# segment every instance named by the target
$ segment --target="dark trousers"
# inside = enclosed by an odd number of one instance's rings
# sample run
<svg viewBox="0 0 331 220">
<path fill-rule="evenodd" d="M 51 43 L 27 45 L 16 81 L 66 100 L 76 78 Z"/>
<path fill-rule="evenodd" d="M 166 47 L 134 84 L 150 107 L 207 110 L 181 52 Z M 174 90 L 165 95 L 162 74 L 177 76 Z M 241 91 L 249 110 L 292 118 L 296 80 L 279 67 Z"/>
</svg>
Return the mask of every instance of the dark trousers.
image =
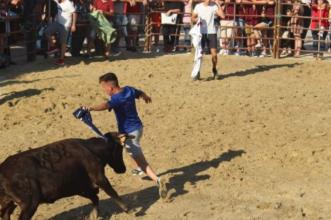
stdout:
<svg viewBox="0 0 331 220">
<path fill-rule="evenodd" d="M 304 45 L 304 41 L 306 37 L 308 30 L 309 27 L 311 22 L 311 18 L 304 18 L 303 21 L 303 27 L 304 29 L 301 34 L 302 44 L 302 48 Z M 311 17 L 311 10 L 308 6 L 304 5 L 303 10 L 304 8 L 303 16 Z"/>
<path fill-rule="evenodd" d="M 318 49 L 318 40 L 320 40 L 320 50 L 324 50 L 326 48 L 325 45 L 325 40 L 328 33 L 327 31 L 324 31 L 322 35 L 322 36 L 319 37 L 319 31 L 314 30 L 313 32 L 312 30 L 312 35 L 314 42 L 313 41 L 313 46 L 315 50 Z"/>
<path fill-rule="evenodd" d="M 71 48 L 71 52 L 72 56 L 79 56 L 83 46 L 84 39 L 88 36 L 89 30 L 88 26 L 79 26 L 76 31 L 72 33 Z"/>
</svg>

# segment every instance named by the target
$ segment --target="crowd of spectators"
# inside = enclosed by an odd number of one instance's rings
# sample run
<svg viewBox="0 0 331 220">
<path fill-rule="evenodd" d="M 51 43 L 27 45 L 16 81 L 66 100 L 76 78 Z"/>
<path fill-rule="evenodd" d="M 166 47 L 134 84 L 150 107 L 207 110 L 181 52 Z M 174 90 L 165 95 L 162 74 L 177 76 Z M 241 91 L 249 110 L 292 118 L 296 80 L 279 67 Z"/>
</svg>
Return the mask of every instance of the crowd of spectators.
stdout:
<svg viewBox="0 0 331 220">
<path fill-rule="evenodd" d="M 145 0 L 141 1 L 131 0 L 126 1 L 116 0 L 34 0 L 35 4 L 44 5 L 39 8 L 44 16 L 40 16 L 40 21 L 44 24 L 38 26 L 42 35 L 48 37 L 47 51 L 51 53 L 58 49 L 60 58 L 56 63 L 63 66 L 65 52 L 69 50 L 74 57 L 83 55 L 87 58 L 92 58 L 99 55 L 106 58 L 119 55 L 123 44 L 126 50 L 136 52 L 139 47 L 139 34 L 144 32 L 145 18 L 144 14 L 148 12 L 151 23 L 152 47 L 155 52 L 171 53 L 177 51 L 185 51 L 190 52 L 191 46 L 189 32 L 192 25 L 191 14 L 197 2 L 192 0 L 171 1 L 161 0 Z M 276 10 L 276 0 L 220 0 L 220 5 L 225 15 L 224 19 L 216 18 L 219 55 L 235 55 L 258 56 L 263 57 L 271 53 L 274 36 L 274 25 Z M 282 56 L 300 56 L 301 52 L 309 47 L 318 51 L 330 50 L 330 45 L 327 45 L 326 40 L 331 38 L 330 17 L 330 0 L 282 0 L 280 46 Z M 5 57 L 10 62 L 10 46 L 11 37 L 7 37 L 9 33 L 18 28 L 17 23 L 9 21 L 8 17 L 24 14 L 23 0 L 8 0 L 0 2 L 0 66 Z M 116 40 L 112 43 L 104 43 L 97 35 L 97 31 L 89 24 L 89 14 L 95 11 L 102 13 L 108 21 L 110 25 L 116 29 Z M 305 42 L 307 33 L 311 33 L 313 41 Z M 48 1 L 52 1 L 51 8 L 47 9 Z M 209 48 L 202 48 L 205 53 L 209 53 Z M 162 36 L 163 45 L 160 45 L 160 36 Z M 43 19 L 47 19 L 46 23 Z"/>
</svg>

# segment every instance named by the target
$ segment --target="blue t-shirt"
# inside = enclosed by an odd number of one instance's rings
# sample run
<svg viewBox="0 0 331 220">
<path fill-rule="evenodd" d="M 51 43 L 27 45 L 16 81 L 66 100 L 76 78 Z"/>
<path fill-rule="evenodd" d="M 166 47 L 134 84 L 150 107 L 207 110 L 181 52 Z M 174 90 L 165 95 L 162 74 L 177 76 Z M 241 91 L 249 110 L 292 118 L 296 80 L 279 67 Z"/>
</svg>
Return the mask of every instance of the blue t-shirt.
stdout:
<svg viewBox="0 0 331 220">
<path fill-rule="evenodd" d="M 127 86 L 122 88 L 122 91 L 112 96 L 110 100 L 108 102 L 109 107 L 114 110 L 116 117 L 118 125 L 119 132 L 122 133 L 130 133 L 142 127 L 142 123 L 138 115 L 136 107 L 135 99 L 139 98 L 142 93 L 141 91 L 136 89 L 132 87 Z"/>
</svg>

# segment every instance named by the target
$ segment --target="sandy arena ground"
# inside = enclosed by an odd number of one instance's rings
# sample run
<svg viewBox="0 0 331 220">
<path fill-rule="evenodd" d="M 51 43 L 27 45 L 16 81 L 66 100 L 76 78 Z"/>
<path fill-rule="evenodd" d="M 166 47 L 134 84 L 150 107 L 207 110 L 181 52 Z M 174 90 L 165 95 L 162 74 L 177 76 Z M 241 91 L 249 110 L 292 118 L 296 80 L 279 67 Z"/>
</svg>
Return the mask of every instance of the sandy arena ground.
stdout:
<svg viewBox="0 0 331 220">
<path fill-rule="evenodd" d="M 77 137 L 86 138 L 94 135 L 88 128 L 72 116 L 72 112 L 82 104 L 88 105 L 102 101 L 106 98 L 98 84 L 98 77 L 109 70 L 117 73 L 122 85 L 132 85 L 143 90 L 152 96 L 153 103 L 148 105 L 138 100 L 138 108 L 145 127 L 142 143 L 145 155 L 158 173 L 168 178 L 170 191 L 168 202 L 159 200 L 157 189 L 151 181 L 132 176 L 129 171 L 123 175 L 116 175 L 107 167 L 107 175 L 118 192 L 134 210 L 131 214 L 124 213 L 101 191 L 101 214 L 104 219 L 144 219 L 148 220 L 165 219 L 229 220 L 254 219 L 295 219 L 324 220 L 331 219 L 331 174 L 330 170 L 331 150 L 331 79 L 331 62 L 300 59 L 286 59 L 222 57 L 219 63 L 219 70 L 223 76 L 222 80 L 210 81 L 210 57 L 206 58 L 203 66 L 202 81 L 192 82 L 189 76 L 193 58 L 189 55 L 182 55 L 154 57 L 148 55 L 128 60 L 121 57 L 115 61 L 86 63 L 71 59 L 70 66 L 56 69 L 51 60 L 40 60 L 35 63 L 0 70 L 0 161 L 12 154 L 66 138 Z M 49 205 L 41 205 L 33 219 L 63 220 L 84 219 L 91 209 L 88 200 L 78 197 L 70 197 Z M 114 113 L 102 112 L 93 112 L 94 123 L 104 132 L 116 129 Z M 132 168 L 129 159 L 125 154 L 128 170 Z M 16 210 L 14 219 L 18 219 Z"/>
</svg>

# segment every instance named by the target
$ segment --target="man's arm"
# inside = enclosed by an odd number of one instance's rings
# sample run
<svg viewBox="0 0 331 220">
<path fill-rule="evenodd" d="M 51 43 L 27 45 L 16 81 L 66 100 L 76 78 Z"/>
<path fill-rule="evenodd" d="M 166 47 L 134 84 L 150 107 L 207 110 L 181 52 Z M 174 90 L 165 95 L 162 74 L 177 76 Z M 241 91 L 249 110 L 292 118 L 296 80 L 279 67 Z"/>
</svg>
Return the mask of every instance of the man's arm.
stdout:
<svg viewBox="0 0 331 220">
<path fill-rule="evenodd" d="M 145 92 L 141 91 L 141 93 L 139 97 L 140 98 L 142 98 L 145 102 L 146 103 L 151 103 L 152 101 L 151 97 L 148 96 Z"/>
<path fill-rule="evenodd" d="M 77 14 L 75 11 L 72 15 L 72 19 L 71 32 L 75 32 L 76 30 L 76 24 L 77 18 Z"/>
<path fill-rule="evenodd" d="M 216 0 L 214 1 L 218 8 L 218 10 L 216 12 L 217 15 L 222 19 L 226 18 L 225 17 L 225 15 L 224 10 L 222 6 L 224 5 L 221 5 L 225 3 L 220 4 L 222 3 L 218 0 Z"/>
<path fill-rule="evenodd" d="M 110 109 L 108 102 L 103 102 L 105 103 L 101 103 L 101 104 L 89 107 L 83 107 L 90 111 L 102 111 Z"/>
</svg>

